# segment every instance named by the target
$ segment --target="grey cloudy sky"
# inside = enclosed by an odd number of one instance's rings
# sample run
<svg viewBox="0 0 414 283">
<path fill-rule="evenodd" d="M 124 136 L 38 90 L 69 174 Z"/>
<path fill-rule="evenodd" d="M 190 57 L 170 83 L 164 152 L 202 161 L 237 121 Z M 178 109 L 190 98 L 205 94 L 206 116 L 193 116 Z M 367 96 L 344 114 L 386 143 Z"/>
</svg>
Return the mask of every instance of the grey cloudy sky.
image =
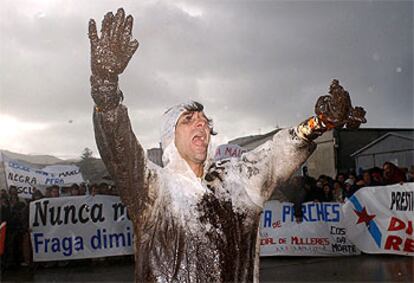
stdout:
<svg viewBox="0 0 414 283">
<path fill-rule="evenodd" d="M 368 122 L 364 127 L 413 127 L 413 1 L 135 1 L 112 1 L 2 0 L 0 12 L 0 100 L 0 148 L 28 154 L 53 154 L 64 158 L 77 157 L 85 147 L 90 147 L 96 153 L 91 114 L 93 104 L 89 94 L 89 43 L 87 35 L 88 18 L 95 18 L 99 23 L 106 12 L 121 6 L 135 18 L 134 34 L 140 43 L 140 47 L 120 80 L 135 132 L 145 149 L 158 145 L 161 114 L 171 105 L 189 99 L 197 100 L 205 105 L 207 114 L 214 119 L 218 135 L 215 143 L 219 144 L 240 136 L 267 132 L 278 126 L 282 127 L 293 126 L 312 115 L 315 101 L 319 95 L 326 94 L 331 80 L 336 77 L 350 93 L 354 104 L 365 106 Z"/>
</svg>

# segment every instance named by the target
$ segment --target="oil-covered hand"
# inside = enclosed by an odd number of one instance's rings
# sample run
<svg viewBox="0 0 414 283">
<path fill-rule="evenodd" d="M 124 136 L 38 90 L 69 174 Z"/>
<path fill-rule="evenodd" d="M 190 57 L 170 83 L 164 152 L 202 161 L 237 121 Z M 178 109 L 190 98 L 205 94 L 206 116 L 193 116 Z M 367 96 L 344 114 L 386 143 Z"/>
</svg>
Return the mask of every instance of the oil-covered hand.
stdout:
<svg viewBox="0 0 414 283">
<path fill-rule="evenodd" d="M 344 88 L 340 85 L 338 80 L 333 80 L 330 87 L 329 94 L 331 95 L 324 96 L 320 96 L 315 106 L 315 114 L 328 126 L 336 128 L 342 128 L 345 124 L 347 128 L 358 128 L 361 123 L 366 123 L 365 114 L 366 114 L 365 110 L 361 107 L 357 107 L 353 108 L 349 94 Z"/>
<path fill-rule="evenodd" d="M 123 72 L 139 45 L 138 41 L 132 38 L 133 17 L 129 14 L 126 18 L 123 8 L 119 8 L 115 16 L 109 11 L 103 18 L 101 30 L 101 36 L 98 37 L 95 19 L 90 19 L 89 24 L 89 37 L 91 45 L 91 66 L 92 74 L 103 79 L 113 80 L 117 80 L 117 76 Z"/>
<path fill-rule="evenodd" d="M 101 30 L 101 36 L 98 37 L 95 20 L 91 19 L 89 22 L 89 37 L 91 45 L 91 68 L 92 74 L 90 78 L 91 86 L 91 94 L 96 106 L 96 111 L 103 112 L 114 109 L 119 105 L 123 98 L 122 92 L 118 89 L 118 75 L 122 73 L 125 69 L 139 45 L 137 40 L 132 39 L 133 16 L 129 15 L 125 17 L 124 11 L 121 7 L 114 16 L 112 12 L 108 12 L 103 18 Z"/>
<path fill-rule="evenodd" d="M 301 123 L 297 128 L 298 135 L 309 140 L 313 140 L 324 133 L 326 131 L 335 128 L 341 128 L 345 126 L 348 128 L 358 128 L 362 123 L 366 123 L 365 115 L 366 111 L 361 107 L 352 107 L 351 99 L 348 92 L 340 85 L 338 80 L 333 80 L 330 87 L 329 95 L 319 97 L 315 106 L 315 112 L 316 116 L 310 118 Z"/>
</svg>

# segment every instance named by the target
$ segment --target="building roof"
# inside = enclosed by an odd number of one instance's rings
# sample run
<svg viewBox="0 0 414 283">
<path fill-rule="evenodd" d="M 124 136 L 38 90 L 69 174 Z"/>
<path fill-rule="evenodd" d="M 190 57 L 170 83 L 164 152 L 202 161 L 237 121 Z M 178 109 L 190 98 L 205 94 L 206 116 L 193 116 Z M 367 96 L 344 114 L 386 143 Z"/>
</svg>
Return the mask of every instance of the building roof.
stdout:
<svg viewBox="0 0 414 283">
<path fill-rule="evenodd" d="M 268 138 L 272 136 L 279 131 L 283 129 L 280 128 L 277 128 L 277 129 L 271 131 L 265 134 L 259 135 L 254 135 L 243 137 L 237 138 L 228 142 L 230 144 L 236 144 L 242 147 L 243 147 L 254 142 L 262 140 Z"/>
<path fill-rule="evenodd" d="M 374 140 L 363 147 L 359 149 L 350 155 L 352 157 L 354 157 L 365 151 L 370 148 L 382 141 L 391 136 L 394 136 L 398 138 L 409 140 L 414 142 L 414 135 L 407 135 L 409 134 L 402 135 L 397 133 L 391 132 L 389 132 Z"/>
</svg>

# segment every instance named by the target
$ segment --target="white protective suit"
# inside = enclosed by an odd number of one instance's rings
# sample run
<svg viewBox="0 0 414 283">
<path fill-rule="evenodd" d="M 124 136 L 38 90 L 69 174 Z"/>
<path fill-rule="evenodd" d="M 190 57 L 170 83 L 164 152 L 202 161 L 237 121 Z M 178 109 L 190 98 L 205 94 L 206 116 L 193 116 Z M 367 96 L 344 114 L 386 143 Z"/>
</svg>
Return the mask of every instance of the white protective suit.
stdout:
<svg viewBox="0 0 414 283">
<path fill-rule="evenodd" d="M 161 168 L 148 161 L 132 130 L 125 105 L 119 105 L 114 109 L 103 112 L 94 112 L 95 135 L 100 153 L 110 173 L 116 182 L 123 201 L 127 206 L 130 217 L 134 225 L 136 260 L 135 276 L 137 282 L 249 282 L 258 280 L 258 229 L 260 216 L 264 203 L 270 196 L 274 188 L 289 178 L 309 156 L 315 148 L 315 144 L 299 138 L 294 128 L 281 130 L 269 141 L 252 151 L 244 154 L 238 159 L 215 162 L 210 158 L 206 159 L 203 178 L 197 178 L 186 162 L 180 156 L 173 141 L 175 124 L 183 109 L 183 104 L 174 107 L 166 113 L 167 117 L 162 134 L 162 142 L 165 147 L 163 159 L 165 167 Z"/>
</svg>

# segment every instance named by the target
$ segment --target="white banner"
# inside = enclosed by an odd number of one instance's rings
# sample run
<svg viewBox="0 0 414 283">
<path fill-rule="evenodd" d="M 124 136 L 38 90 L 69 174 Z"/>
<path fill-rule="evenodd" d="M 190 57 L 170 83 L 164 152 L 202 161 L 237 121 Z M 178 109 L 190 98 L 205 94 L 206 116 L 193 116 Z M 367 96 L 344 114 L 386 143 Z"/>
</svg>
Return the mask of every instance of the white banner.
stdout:
<svg viewBox="0 0 414 283">
<path fill-rule="evenodd" d="M 241 155 L 246 152 L 246 150 L 239 146 L 235 144 L 222 144 L 216 148 L 214 159 L 215 160 L 220 160 L 230 158 L 240 158 Z"/>
<path fill-rule="evenodd" d="M 296 222 L 293 204 L 285 202 L 283 204 L 275 200 L 266 202 L 261 218 L 260 229 L 260 256 L 286 255 L 297 256 L 325 256 L 356 255 L 361 253 L 347 238 L 348 232 L 344 225 L 342 212 L 340 203 L 319 203 L 311 202 L 302 204 L 303 220 L 300 224 Z"/>
<path fill-rule="evenodd" d="M 356 255 L 360 253 L 359 249 L 372 253 L 392 253 L 406 255 L 414 255 L 413 226 L 414 184 L 409 184 L 360 189 L 345 205 L 338 203 L 317 203 L 311 202 L 302 204 L 303 222 L 296 222 L 293 204 L 274 201 L 267 202 L 263 211 L 260 226 L 261 256 L 287 255 L 302 256 L 325 256 Z M 30 204 L 30 222 L 34 261 L 47 261 L 75 259 L 133 254 L 133 227 L 127 216 L 126 209 L 120 201 L 119 197 L 98 195 L 94 196 L 85 196 L 43 199 Z"/>
<path fill-rule="evenodd" d="M 31 235 L 33 252 L 33 260 L 37 262 L 42 261 L 50 261 L 89 258 L 133 254 L 133 231 L 132 224 L 127 215 L 126 208 L 120 201 L 120 197 L 112 196 L 97 195 L 95 196 L 81 196 L 43 199 L 30 203 L 30 227 L 32 231 Z"/>
<path fill-rule="evenodd" d="M 30 199 L 32 198 L 33 187 L 39 188 L 54 185 L 63 186 L 67 186 L 75 183 L 79 183 L 83 182 L 83 177 L 78 167 L 74 165 L 53 165 L 40 168 L 36 168 L 18 161 L 10 159 L 3 155 L 3 160 L 5 168 L 6 182 L 8 187 L 12 185 L 16 186 L 20 197 Z"/>
<path fill-rule="evenodd" d="M 384 253 L 414 256 L 414 229 L 413 225 L 414 219 L 414 183 L 406 183 L 402 185 L 398 184 L 394 185 L 377 187 L 368 187 L 358 190 L 346 203 L 343 207 L 349 239 L 355 243 L 358 248 L 367 253 Z"/>
</svg>

